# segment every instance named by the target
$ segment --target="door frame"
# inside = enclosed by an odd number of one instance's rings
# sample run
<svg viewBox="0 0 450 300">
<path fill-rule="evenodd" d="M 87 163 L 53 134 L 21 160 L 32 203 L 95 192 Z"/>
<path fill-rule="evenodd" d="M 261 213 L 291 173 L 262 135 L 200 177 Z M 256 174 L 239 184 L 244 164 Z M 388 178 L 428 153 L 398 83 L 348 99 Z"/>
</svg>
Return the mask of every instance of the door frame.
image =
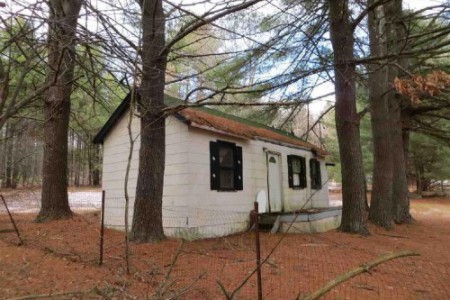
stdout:
<svg viewBox="0 0 450 300">
<path fill-rule="evenodd" d="M 272 212 L 270 195 L 270 191 L 269 170 L 269 156 L 271 155 L 278 156 L 279 160 L 278 161 L 278 167 L 280 186 L 280 198 L 281 210 L 279 211 L 283 212 L 284 210 L 284 199 L 283 186 L 282 165 L 282 155 L 280 152 L 268 150 L 265 150 L 266 162 L 266 168 L 267 172 L 266 173 L 268 202 L 269 212 Z"/>
</svg>

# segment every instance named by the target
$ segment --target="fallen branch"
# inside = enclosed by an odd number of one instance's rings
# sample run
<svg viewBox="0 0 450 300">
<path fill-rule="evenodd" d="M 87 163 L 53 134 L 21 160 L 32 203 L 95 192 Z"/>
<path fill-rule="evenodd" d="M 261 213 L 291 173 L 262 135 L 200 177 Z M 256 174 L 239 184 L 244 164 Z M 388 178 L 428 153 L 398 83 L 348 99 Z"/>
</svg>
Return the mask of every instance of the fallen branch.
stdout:
<svg viewBox="0 0 450 300">
<path fill-rule="evenodd" d="M 56 256 L 65 258 L 66 257 L 70 260 L 74 262 L 80 261 L 81 260 L 81 256 L 79 254 L 75 253 L 65 253 L 59 252 L 55 250 L 48 247 L 45 247 L 44 250 L 46 252 Z"/>
<path fill-rule="evenodd" d="M 206 273 L 202 273 L 194 280 L 188 285 L 182 288 L 175 291 L 171 290 L 173 286 L 178 283 L 178 279 L 170 280 L 171 274 L 178 260 L 180 255 L 182 252 L 185 240 L 182 239 L 176 252 L 172 260 L 163 282 L 161 282 L 159 286 L 154 293 L 152 298 L 159 299 L 177 299 L 183 294 L 191 290 L 194 285 L 201 279 L 202 279 L 205 274 Z"/>
<path fill-rule="evenodd" d="M 199 280 L 203 278 L 206 273 L 206 272 L 199 274 L 199 276 L 187 286 L 177 291 L 176 292 L 176 293 L 170 296 L 167 300 L 177 299 L 182 295 L 192 289 L 192 288 Z"/>
<path fill-rule="evenodd" d="M 63 292 L 44 294 L 35 294 L 12 298 L 6 299 L 9 300 L 28 300 L 46 298 L 57 298 L 61 299 L 61 297 L 71 297 L 85 295 L 89 294 L 95 291 L 95 289 L 90 289 L 92 290 L 84 291 Z"/>
<path fill-rule="evenodd" d="M 369 272 L 373 268 L 381 264 L 394 259 L 402 257 L 413 256 L 419 256 L 420 254 L 416 252 L 408 251 L 404 251 L 396 253 L 391 253 L 381 256 L 375 260 L 371 262 L 364 264 L 359 267 L 339 276 L 336 278 L 330 281 L 322 287 L 311 294 L 303 298 L 297 297 L 298 300 L 314 300 L 320 298 L 332 289 L 338 285 L 364 272 Z"/>
<path fill-rule="evenodd" d="M 356 285 L 355 288 L 359 289 L 370 290 L 368 291 L 373 291 L 377 292 L 375 287 L 369 285 L 359 284 L 360 285 Z"/>
<path fill-rule="evenodd" d="M 34 294 L 18 297 L 10 298 L 6 300 L 28 300 L 48 298 L 55 298 L 60 299 L 67 298 L 72 299 L 75 297 L 86 296 L 91 295 L 109 299 L 110 298 L 108 294 L 105 290 L 111 293 L 111 288 L 115 292 L 121 292 L 121 299 L 131 299 L 133 300 L 138 299 L 130 295 L 125 293 L 124 289 L 119 289 L 115 286 L 102 289 L 95 287 L 89 290 L 83 291 L 62 292 L 58 292 L 45 294 Z"/>
<path fill-rule="evenodd" d="M 184 244 L 184 240 L 182 239 L 180 243 L 176 253 L 171 263 L 168 271 L 165 277 L 165 279 L 169 279 L 170 277 L 170 275 L 175 265 L 182 250 Z"/>
<path fill-rule="evenodd" d="M 386 236 L 396 238 L 400 238 L 409 239 L 409 236 L 395 235 L 388 234 L 378 233 L 378 235 Z"/>
<path fill-rule="evenodd" d="M 218 280 L 217 279 L 217 284 L 218 284 L 222 292 L 225 297 L 225 299 L 229 300 L 233 299 L 233 294 L 230 295 L 229 293 L 223 284 Z"/>
</svg>

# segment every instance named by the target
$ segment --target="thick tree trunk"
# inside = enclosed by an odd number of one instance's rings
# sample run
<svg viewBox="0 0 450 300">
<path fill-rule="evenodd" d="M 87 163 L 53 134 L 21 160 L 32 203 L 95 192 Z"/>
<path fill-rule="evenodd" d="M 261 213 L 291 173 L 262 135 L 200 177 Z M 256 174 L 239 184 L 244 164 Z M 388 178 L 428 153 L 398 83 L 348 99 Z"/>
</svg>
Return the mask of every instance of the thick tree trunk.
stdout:
<svg viewBox="0 0 450 300">
<path fill-rule="evenodd" d="M 380 64 L 373 64 L 368 66 L 369 74 L 369 100 L 374 152 L 372 194 L 369 215 L 369 219 L 375 224 L 390 230 L 393 226 L 392 215 L 391 209 L 392 205 L 392 187 L 394 168 L 392 161 L 391 129 L 389 110 L 389 103 L 388 90 L 390 89 L 388 81 L 388 70 L 386 62 L 380 61 Z M 384 21 L 385 23 L 384 6 L 379 6 L 369 12 L 368 19 L 371 57 L 383 57 L 387 53 Z M 375 0 L 368 0 L 367 6 L 372 6 Z"/>
<path fill-rule="evenodd" d="M 44 146 L 43 171 L 42 196 L 41 209 L 37 218 L 39 220 L 56 219 L 70 217 L 72 213 L 69 207 L 67 189 L 68 130 L 70 111 L 70 99 L 74 74 L 76 29 L 79 14 L 83 0 L 52 0 L 48 2 L 50 7 L 49 28 L 49 38 L 48 42 L 49 56 L 47 75 L 47 82 L 55 82 L 47 91 L 45 103 Z"/>
<path fill-rule="evenodd" d="M 353 61 L 354 34 L 349 14 L 348 1 L 344 0 L 329 0 L 329 9 L 330 35 L 334 53 L 334 64 L 336 101 L 335 116 L 341 163 L 343 203 L 342 216 L 342 220 L 340 229 L 345 232 L 368 234 L 366 223 L 364 176 L 364 172 L 360 142 L 359 127 L 359 118 L 356 108 L 355 65 Z"/>
<path fill-rule="evenodd" d="M 401 114 L 401 107 L 397 105 L 391 114 L 393 123 L 394 121 L 392 143 L 394 173 L 393 188 L 393 201 L 392 205 L 393 209 L 393 216 L 395 223 L 399 224 L 410 223 L 412 219 L 410 212 L 410 207 L 407 172 L 407 153 L 408 145 L 404 143 L 410 142 L 403 133 L 403 128 Z"/>
<path fill-rule="evenodd" d="M 392 207 L 393 219 L 397 224 L 408 223 L 411 221 L 408 186 L 407 171 L 407 151 L 408 145 L 404 143 L 410 140 L 405 140 L 403 135 L 404 127 L 404 123 L 408 121 L 408 116 L 402 113 L 402 105 L 404 98 L 392 92 L 390 93 L 392 134 L 391 134 L 394 172 L 393 181 Z M 395 54 L 400 54 L 400 51 L 406 47 L 405 42 L 407 34 L 402 19 L 403 10 L 402 7 L 402 0 L 393 0 L 384 5 L 387 17 L 387 30 L 389 39 L 387 44 L 393 49 L 388 52 Z M 401 73 L 397 66 L 391 65 L 389 68 L 389 81 L 392 85 L 396 77 L 400 77 Z M 408 67 L 407 59 L 401 58 L 396 61 L 405 69 Z"/>
<path fill-rule="evenodd" d="M 161 51 L 165 45 L 165 22 L 162 4 L 162 0 L 141 1 L 143 32 L 143 72 L 141 88 L 141 95 L 139 108 L 141 115 L 141 139 L 137 185 L 131 234 L 131 239 L 138 242 L 156 242 L 164 238 L 162 223 L 162 198 L 164 179 L 165 153 L 165 120 L 162 116 L 161 110 L 164 106 L 165 71 L 167 58 L 165 54 L 161 56 Z"/>
</svg>

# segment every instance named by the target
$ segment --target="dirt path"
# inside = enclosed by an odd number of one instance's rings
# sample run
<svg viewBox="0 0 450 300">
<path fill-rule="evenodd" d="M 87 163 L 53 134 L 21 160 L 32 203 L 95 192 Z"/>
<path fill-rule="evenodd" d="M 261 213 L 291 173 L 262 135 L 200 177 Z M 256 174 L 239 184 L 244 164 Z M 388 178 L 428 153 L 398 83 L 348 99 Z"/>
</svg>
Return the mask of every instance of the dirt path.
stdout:
<svg viewBox="0 0 450 300">
<path fill-rule="evenodd" d="M 132 273 L 126 276 L 123 259 L 124 247 L 122 233 L 107 229 L 105 240 L 105 262 L 103 267 L 98 267 L 98 212 L 91 212 L 66 220 L 43 224 L 33 223 L 33 214 L 16 214 L 15 217 L 26 244 L 17 248 L 14 233 L 0 233 L 0 299 L 7 299 L 26 295 L 67 292 L 82 292 L 86 294 L 59 295 L 55 299 L 99 299 L 112 297 L 116 299 L 144 299 L 158 293 L 176 295 L 186 289 L 186 293 L 180 294 L 180 299 L 224 299 L 218 281 L 228 290 L 234 289 L 254 268 L 254 257 L 253 236 L 249 234 L 185 243 L 168 281 L 164 279 L 170 267 L 172 259 L 180 244 L 180 240 L 170 239 L 156 245 L 132 245 Z M 317 288 L 337 275 L 388 252 L 411 250 L 421 252 L 421 257 L 402 258 L 378 267 L 370 274 L 364 274 L 349 281 L 326 295 L 324 299 L 450 299 L 450 199 L 435 200 L 412 200 L 412 211 L 417 223 L 401 226 L 389 232 L 371 226 L 372 236 L 363 237 L 335 232 L 320 234 L 291 234 L 286 237 L 263 268 L 263 286 L 265 299 L 293 299 L 299 294 L 305 294 Z M 237 299 L 256 299 L 255 281 L 253 277 L 238 294 Z M 265 256 L 278 241 L 281 235 L 262 234 L 262 252 Z M 11 227 L 5 214 L 0 214 L 0 230 Z"/>
</svg>

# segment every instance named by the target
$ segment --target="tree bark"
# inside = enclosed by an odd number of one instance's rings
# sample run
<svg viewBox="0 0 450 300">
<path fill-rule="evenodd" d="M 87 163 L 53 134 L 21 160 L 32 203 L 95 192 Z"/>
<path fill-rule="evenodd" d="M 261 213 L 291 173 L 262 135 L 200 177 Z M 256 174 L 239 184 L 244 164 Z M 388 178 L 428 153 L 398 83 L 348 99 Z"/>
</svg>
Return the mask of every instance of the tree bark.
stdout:
<svg viewBox="0 0 450 300">
<path fill-rule="evenodd" d="M 403 135 L 403 124 L 401 114 L 401 108 L 399 104 L 399 100 L 397 100 L 391 114 L 392 122 L 394 122 L 392 129 L 392 142 L 393 146 L 392 148 L 393 156 L 394 176 L 393 181 L 392 208 L 393 218 L 396 224 L 410 223 L 412 219 L 410 212 L 410 207 L 407 172 L 407 151 L 408 145 L 404 142 L 408 143 L 410 141 Z"/>
<path fill-rule="evenodd" d="M 85 145 L 87 153 L 88 174 L 88 178 L 87 182 L 89 186 L 92 186 L 93 184 L 93 164 L 92 149 L 93 147 L 91 143 L 87 143 L 87 145 Z M 90 136 L 89 138 L 88 136 L 89 140 L 91 140 Z"/>
<path fill-rule="evenodd" d="M 404 138 L 403 130 L 405 130 L 404 122 L 408 118 L 406 113 L 402 113 L 402 106 L 404 99 L 401 95 L 391 92 L 389 94 L 391 106 L 391 125 L 392 131 L 391 135 L 392 145 L 392 163 L 394 170 L 392 188 L 392 215 L 395 223 L 399 224 L 411 222 L 412 218 L 410 212 L 407 172 L 407 157 L 405 155 L 408 145 L 404 143 L 410 141 Z M 394 0 L 385 4 L 387 28 L 386 30 L 389 38 L 387 42 L 389 53 L 400 54 L 401 50 L 405 48 L 404 41 L 407 34 L 405 31 L 404 25 L 401 20 L 403 13 L 402 4 L 403 0 Z M 396 77 L 400 77 L 400 72 L 397 66 L 391 65 L 389 68 L 389 83 L 393 84 Z M 397 63 L 406 69 L 408 64 L 406 59 L 398 58 Z"/>
<path fill-rule="evenodd" d="M 329 8 L 330 36 L 334 52 L 335 91 L 336 95 L 335 116 L 341 163 L 343 204 L 340 230 L 351 233 L 368 234 L 366 223 L 364 179 L 364 172 L 359 131 L 359 117 L 356 108 L 355 65 L 353 59 L 354 43 L 353 28 L 350 18 L 348 5 L 348 1 L 344 0 L 328 0 Z"/>
<path fill-rule="evenodd" d="M 101 158 L 100 145 L 96 144 L 97 145 L 93 145 L 93 172 L 92 177 L 93 185 L 95 186 L 99 186 L 100 184 L 100 174 Z"/>
<path fill-rule="evenodd" d="M 11 159 L 12 162 L 11 167 L 11 188 L 15 188 L 14 189 L 18 187 L 18 181 L 20 174 L 20 166 L 22 158 L 20 155 L 27 155 L 23 153 L 25 152 L 24 151 L 20 151 L 20 145 L 22 137 L 22 131 L 20 128 L 18 132 L 14 134 L 14 136 L 11 141 L 12 142 Z"/>
<path fill-rule="evenodd" d="M 47 75 L 47 83 L 51 82 L 55 83 L 47 91 L 45 102 L 44 147 L 43 170 L 42 197 L 41 209 L 37 218 L 39 221 L 70 217 L 72 213 L 69 207 L 67 189 L 68 182 L 67 175 L 68 143 L 68 134 L 70 110 L 70 100 L 74 75 L 75 59 L 76 27 L 83 0 L 52 0 L 48 2 L 50 9 L 48 43 L 49 57 Z"/>
<path fill-rule="evenodd" d="M 70 129 L 69 130 L 69 138 L 70 150 L 68 149 L 69 158 L 68 165 L 68 184 L 73 186 L 74 184 L 74 172 L 75 162 L 74 164 L 75 158 L 75 147 L 74 130 Z"/>
<path fill-rule="evenodd" d="M 11 183 L 12 167 L 12 142 L 14 130 L 14 126 L 8 123 L 6 125 L 6 133 L 4 141 L 4 166 L 5 168 L 4 173 L 4 177 L 3 188 L 11 188 L 12 182 Z"/>
<path fill-rule="evenodd" d="M 166 54 L 161 54 L 165 44 L 165 19 L 162 6 L 162 0 L 147 0 L 141 2 L 143 33 L 143 51 L 142 56 L 143 70 L 139 108 L 141 116 L 141 140 L 137 184 L 131 233 L 130 239 L 139 242 L 157 242 L 164 238 L 162 222 L 162 199 L 164 179 L 165 155 L 165 120 L 161 112 L 164 105 L 165 72 L 167 60 Z"/>
<path fill-rule="evenodd" d="M 393 228 L 392 214 L 391 210 L 392 204 L 392 194 L 394 167 L 391 162 L 393 157 L 391 139 L 391 127 L 389 111 L 389 84 L 388 67 L 386 61 L 380 61 L 379 64 L 373 64 L 368 66 L 369 74 L 369 100 L 373 141 L 373 154 L 374 158 L 373 167 L 373 178 L 371 200 L 369 214 L 369 220 L 379 226 L 389 229 Z M 386 55 L 387 51 L 387 47 L 385 35 L 385 18 L 384 7 L 381 5 L 371 10 L 368 15 L 368 23 L 371 57 L 382 57 Z M 369 0 L 366 6 L 371 7 L 376 0 Z"/>
<path fill-rule="evenodd" d="M 81 163 L 82 159 L 81 139 L 80 138 L 78 135 L 76 138 L 76 145 L 74 151 L 75 155 L 73 156 L 75 157 L 74 162 L 74 185 L 75 187 L 79 187 L 80 185 L 80 174 L 82 171 Z"/>
<path fill-rule="evenodd" d="M 5 173 L 6 167 L 6 140 L 7 132 L 6 128 L 7 126 L 2 127 L 4 128 L 0 128 L 0 145 L 1 149 L 0 156 L 0 187 L 3 188 L 5 183 L 6 177 Z"/>
</svg>

